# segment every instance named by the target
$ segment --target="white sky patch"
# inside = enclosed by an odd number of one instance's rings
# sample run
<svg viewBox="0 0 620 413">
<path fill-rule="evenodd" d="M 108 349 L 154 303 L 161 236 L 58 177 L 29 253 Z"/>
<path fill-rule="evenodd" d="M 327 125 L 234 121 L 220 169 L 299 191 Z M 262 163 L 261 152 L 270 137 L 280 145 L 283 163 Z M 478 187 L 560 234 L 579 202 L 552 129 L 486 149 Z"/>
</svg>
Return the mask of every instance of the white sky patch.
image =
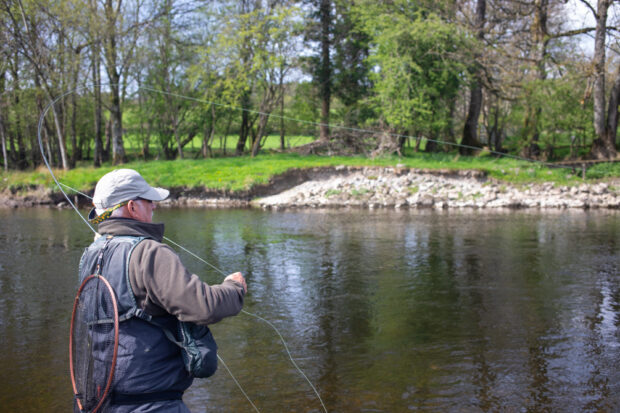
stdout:
<svg viewBox="0 0 620 413">
<path fill-rule="evenodd" d="M 590 8 L 585 5 L 583 1 L 577 0 L 568 0 L 565 6 L 565 13 L 567 21 L 567 29 L 571 30 L 576 29 L 590 27 L 594 28 L 596 25 L 595 17 Z M 584 54 L 591 57 L 594 51 L 594 38 L 595 32 L 593 31 L 579 36 L 579 47 Z M 608 11 L 607 27 L 617 26 L 620 21 L 620 5 L 613 2 Z M 606 38 L 606 43 L 608 46 L 617 45 L 619 40 L 616 33 L 612 31 L 608 32 Z M 587 2 L 595 11 L 597 7 L 596 1 L 592 0 L 587 0 Z M 609 49 L 606 54 L 609 55 L 611 51 Z"/>
<path fill-rule="evenodd" d="M 569 0 L 565 6 L 567 21 L 567 28 L 570 30 L 596 26 L 596 20 L 591 10 L 579 0 Z M 592 57 L 594 49 L 594 31 L 587 34 L 579 35 L 579 47 L 584 54 Z M 595 10 L 596 8 L 596 2 L 589 1 L 588 3 L 592 5 Z"/>
</svg>

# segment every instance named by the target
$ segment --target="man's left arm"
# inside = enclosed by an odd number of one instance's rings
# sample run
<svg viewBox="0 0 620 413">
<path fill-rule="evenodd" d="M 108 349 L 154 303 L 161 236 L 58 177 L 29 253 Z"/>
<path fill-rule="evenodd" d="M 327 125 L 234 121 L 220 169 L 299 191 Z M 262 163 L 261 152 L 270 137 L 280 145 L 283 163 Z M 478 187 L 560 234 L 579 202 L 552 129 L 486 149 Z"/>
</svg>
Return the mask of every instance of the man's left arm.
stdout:
<svg viewBox="0 0 620 413">
<path fill-rule="evenodd" d="M 189 272 L 185 267 L 176 253 L 168 246 L 153 242 L 147 244 L 140 252 L 141 257 L 136 257 L 141 263 L 134 269 L 137 273 L 135 278 L 139 289 L 143 288 L 146 292 L 146 300 L 160 307 L 180 320 L 204 325 L 216 323 L 226 317 L 234 316 L 241 311 L 246 290 L 245 281 L 241 275 L 237 273 L 229 275 L 220 285 L 209 285 L 201 281 L 198 276 Z"/>
</svg>

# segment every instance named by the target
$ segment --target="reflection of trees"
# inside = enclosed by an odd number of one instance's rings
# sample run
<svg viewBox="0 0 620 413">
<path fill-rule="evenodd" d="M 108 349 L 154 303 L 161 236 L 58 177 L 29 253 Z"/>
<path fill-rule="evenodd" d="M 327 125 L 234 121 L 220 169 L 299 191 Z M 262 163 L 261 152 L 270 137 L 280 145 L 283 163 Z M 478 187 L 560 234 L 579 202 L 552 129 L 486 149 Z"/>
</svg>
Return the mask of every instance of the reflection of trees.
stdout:
<svg viewBox="0 0 620 413">
<path fill-rule="evenodd" d="M 68 335 L 71 310 L 78 284 L 77 270 L 79 258 L 84 248 L 92 239 L 92 233 L 80 227 L 79 220 L 72 211 L 47 209 L 0 210 L 0 259 L 2 270 L 0 274 L 0 335 L 4 349 L 0 355 L 0 388 L 0 404 L 5 411 L 21 411 L 25 403 L 34 410 L 55 412 L 70 410 L 70 380 L 68 374 Z M 33 397 L 33 388 L 40 389 Z"/>
<path fill-rule="evenodd" d="M 251 291 L 246 308 L 267 317 L 280 327 L 300 365 L 317 386 L 331 411 L 357 411 L 377 405 L 384 409 L 429 408 L 454 404 L 484 411 L 519 410 L 541 411 L 575 409 L 617 410 L 618 376 L 617 370 L 620 287 L 617 280 L 620 231 L 618 218 L 575 214 L 541 215 L 516 212 L 505 214 L 466 214 L 370 212 L 349 213 L 312 211 L 281 213 L 242 211 L 232 218 L 213 218 L 215 258 L 247 272 Z M 291 368 L 272 332 L 257 322 L 247 320 L 227 330 L 231 345 L 241 348 L 237 369 L 248 375 L 249 387 L 264 405 L 280 406 L 271 394 L 276 390 L 291 400 L 305 400 L 306 406 L 316 403 L 308 387 Z"/>
</svg>

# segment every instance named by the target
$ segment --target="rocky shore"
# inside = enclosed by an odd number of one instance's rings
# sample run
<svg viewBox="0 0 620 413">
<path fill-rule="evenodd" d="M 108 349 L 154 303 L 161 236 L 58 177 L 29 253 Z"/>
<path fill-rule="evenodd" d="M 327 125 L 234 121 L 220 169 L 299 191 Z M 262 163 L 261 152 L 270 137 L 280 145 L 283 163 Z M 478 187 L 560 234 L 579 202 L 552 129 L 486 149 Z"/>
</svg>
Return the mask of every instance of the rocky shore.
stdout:
<svg viewBox="0 0 620 413">
<path fill-rule="evenodd" d="M 490 178 L 483 172 L 475 170 L 460 171 L 446 170 L 421 170 L 396 167 L 343 167 L 296 169 L 274 177 L 268 183 L 240 192 L 222 190 L 171 188 L 171 197 L 160 206 L 217 207 L 241 207 L 252 206 L 266 209 L 305 208 L 419 208 L 445 208 L 476 209 L 491 208 L 620 209 L 620 181 L 599 182 L 572 186 L 558 186 L 552 183 L 513 185 Z M 61 207 L 68 205 L 61 193 L 34 187 L 0 194 L 0 207 L 18 207 L 42 205 Z M 86 196 L 72 195 L 73 201 L 83 205 L 90 205 L 90 201 Z M 92 195 L 92 190 L 86 193 Z"/>
<path fill-rule="evenodd" d="M 578 186 L 557 186 L 552 183 L 519 185 L 512 185 L 491 179 L 479 171 L 429 171 L 392 168 L 365 168 L 353 171 L 345 176 L 340 176 L 327 180 L 311 180 L 278 194 L 253 201 L 254 205 L 269 209 L 309 207 L 319 208 L 340 207 L 383 208 L 575 208 L 583 209 L 596 208 L 605 208 L 616 209 L 620 208 L 620 187 L 610 183 L 583 184 Z"/>
</svg>

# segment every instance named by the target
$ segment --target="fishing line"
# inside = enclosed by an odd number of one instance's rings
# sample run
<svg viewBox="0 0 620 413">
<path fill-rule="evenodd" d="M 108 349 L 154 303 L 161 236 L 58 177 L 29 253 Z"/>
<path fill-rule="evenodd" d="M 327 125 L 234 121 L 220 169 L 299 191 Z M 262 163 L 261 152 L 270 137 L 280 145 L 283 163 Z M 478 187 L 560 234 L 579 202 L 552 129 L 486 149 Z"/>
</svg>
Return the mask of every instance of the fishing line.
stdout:
<svg viewBox="0 0 620 413">
<path fill-rule="evenodd" d="M 540 164 L 545 166 L 571 168 L 570 166 L 556 165 L 546 162 L 478 147 L 424 137 L 420 138 L 414 136 L 389 132 L 336 125 L 298 119 L 292 117 L 259 111 L 255 110 L 183 95 L 176 93 L 159 90 L 146 86 L 139 86 L 135 90 L 143 90 L 199 103 L 212 105 L 229 109 L 247 112 L 263 116 L 272 117 L 284 120 L 321 127 L 326 126 L 332 129 L 337 129 L 366 134 L 386 134 L 393 137 L 408 139 L 424 139 L 429 142 L 474 150 L 482 150 L 492 154 L 517 160 Z M 70 205 L 95 235 L 99 234 L 84 217 L 62 187 L 69 189 L 87 198 L 93 199 L 86 194 L 60 182 L 55 175 L 45 155 L 42 140 L 42 131 L 44 118 L 51 107 L 66 96 L 96 85 L 91 84 L 75 88 L 60 95 L 48 103 L 39 118 L 37 134 L 40 151 L 43 160 L 54 181 Z M 282 342 L 290 361 L 300 374 L 308 383 L 318 398 L 324 411 L 328 412 L 316 388 L 295 362 L 283 337 L 276 327 L 269 321 L 255 314 L 242 310 L 242 312 L 266 323 L 276 332 Z M 164 236 L 164 239 L 206 264 L 219 273 L 226 276 L 227 274 L 181 245 Z M 227 370 L 241 391 L 257 412 L 258 410 L 243 389 L 230 370 L 218 355 Z M 96 86 L 112 85 L 103 83 Z"/>
<path fill-rule="evenodd" d="M 91 230 L 95 235 L 99 235 L 93 227 L 83 216 L 62 187 L 69 189 L 91 200 L 92 197 L 65 184 L 60 183 L 56 177 L 44 153 L 42 142 L 42 126 L 44 118 L 51 107 L 61 99 L 70 94 L 75 92 L 81 88 L 77 88 L 61 95 L 49 103 L 44 109 L 39 119 L 37 131 L 37 134 L 41 155 L 54 181 L 71 206 L 84 222 Z M 292 364 L 301 375 L 308 383 L 314 392 L 322 406 L 323 410 L 327 413 L 328 411 L 316 388 L 294 360 L 291 354 L 287 344 L 279 330 L 268 320 L 253 313 L 241 309 L 242 313 L 253 317 L 266 323 L 276 332 L 280 339 Z M 181 245 L 164 236 L 164 239 L 180 248 L 226 277 L 227 274 Z M 219 354 L 218 359 L 222 362 L 231 377 L 242 393 L 257 412 L 260 412 L 256 406 L 249 397 Z"/>
<path fill-rule="evenodd" d="M 60 96 L 49 104 L 47 106 L 42 113 L 39 119 L 37 134 L 42 157 L 54 181 L 69 203 L 79 216 L 95 235 L 99 235 L 93 227 L 83 216 L 79 211 L 74 203 L 70 199 L 66 192 L 62 188 L 63 186 L 76 192 L 88 198 L 92 199 L 93 198 L 67 185 L 60 183 L 53 172 L 44 153 L 42 144 L 41 133 L 42 122 L 50 107 L 60 99 L 69 94 L 75 92 L 75 89 Z M 218 358 L 222 363 L 229 374 L 242 393 L 255 410 L 260 413 L 260 412 L 244 390 L 241 385 L 218 353 Z"/>
<path fill-rule="evenodd" d="M 303 378 L 305 379 L 312 389 L 320 402 L 325 412 L 328 412 L 317 390 L 311 381 L 297 364 L 294 360 L 290 352 L 287 344 L 285 340 L 278 329 L 271 322 L 264 318 L 253 313 L 249 312 L 245 310 L 241 310 L 241 312 L 262 321 L 268 325 L 276 332 L 280 339 L 285 349 L 290 361 Z M 184 247 L 165 237 L 163 238 L 180 248 L 197 259 L 206 264 L 226 277 L 227 274 L 192 252 Z"/>
<path fill-rule="evenodd" d="M 276 326 L 268 320 L 254 313 L 245 310 L 241 310 L 242 313 L 255 318 L 265 323 L 271 327 L 279 337 L 284 348 L 291 363 L 299 373 L 306 381 L 315 393 L 325 412 L 327 412 L 325 405 L 316 388 L 307 376 L 294 360 L 287 344 L 284 338 Z M 196 254 L 190 250 L 167 237 L 163 235 L 163 239 L 177 247 L 210 267 L 217 272 L 226 277 L 228 274 Z M 218 354 L 218 357 L 222 362 L 234 381 L 253 407 L 258 411 L 258 410 L 224 362 Z M 64 187 L 82 195 L 88 199 L 92 199 L 92 197 L 69 186 L 61 183 Z"/>
<path fill-rule="evenodd" d="M 255 410 L 255 411 L 260 413 L 259 409 L 258 409 L 246 393 L 242 387 L 224 361 L 218 353 L 217 357 L 218 359 L 225 368 L 229 374 L 240 390 Z"/>
</svg>

